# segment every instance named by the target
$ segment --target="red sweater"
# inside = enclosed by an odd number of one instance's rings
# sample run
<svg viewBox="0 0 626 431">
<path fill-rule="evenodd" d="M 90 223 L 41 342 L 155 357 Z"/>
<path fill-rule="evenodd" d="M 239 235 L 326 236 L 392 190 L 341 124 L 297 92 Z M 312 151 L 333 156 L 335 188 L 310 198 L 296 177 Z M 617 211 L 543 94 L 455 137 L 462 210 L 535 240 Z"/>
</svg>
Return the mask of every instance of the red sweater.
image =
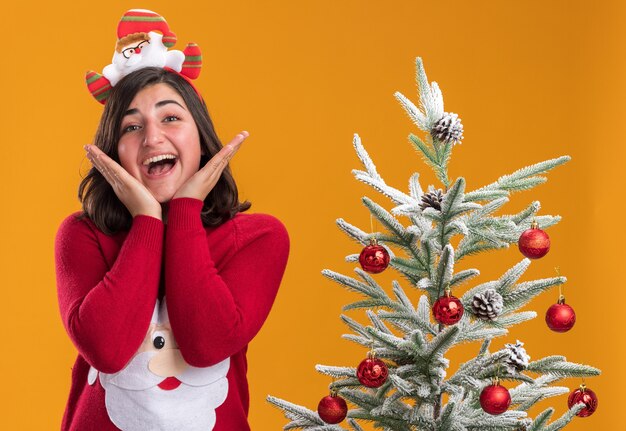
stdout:
<svg viewBox="0 0 626 431">
<path fill-rule="evenodd" d="M 88 219 L 78 220 L 74 213 L 61 224 L 56 239 L 55 250 L 59 306 L 64 325 L 79 354 L 72 372 L 72 385 L 61 430 L 116 430 L 107 413 L 104 390 L 98 380 L 91 386 L 87 382 L 90 365 L 104 373 L 117 373 L 134 357 L 148 330 L 161 284 L 166 296 L 170 323 L 181 353 L 187 363 L 195 367 L 208 367 L 230 357 L 227 399 L 217 409 L 215 431 L 249 431 L 247 419 L 249 401 L 246 356 L 247 345 L 260 329 L 272 306 L 287 262 L 289 243 L 287 231 L 277 219 L 269 215 L 240 213 L 219 227 L 204 227 L 200 217 L 202 202 L 196 199 L 182 198 L 170 201 L 167 224 L 150 216 L 136 215 L 129 231 L 106 236 Z"/>
</svg>

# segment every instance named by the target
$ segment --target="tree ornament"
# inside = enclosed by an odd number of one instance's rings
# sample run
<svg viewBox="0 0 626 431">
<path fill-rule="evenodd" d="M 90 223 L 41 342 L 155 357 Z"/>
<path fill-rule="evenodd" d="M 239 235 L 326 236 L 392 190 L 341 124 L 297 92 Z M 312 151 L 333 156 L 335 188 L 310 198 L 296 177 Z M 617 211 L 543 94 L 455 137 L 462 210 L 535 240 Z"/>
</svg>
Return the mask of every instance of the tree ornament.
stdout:
<svg viewBox="0 0 626 431">
<path fill-rule="evenodd" d="M 385 248 L 377 243 L 377 239 L 373 238 L 370 241 L 370 245 L 364 247 L 359 256 L 359 261 L 363 270 L 369 273 L 377 274 L 385 270 L 389 264 L 390 258 L 389 254 Z"/>
<path fill-rule="evenodd" d="M 499 380 L 497 377 L 492 384 L 483 389 L 480 395 L 480 405 L 485 412 L 492 415 L 499 415 L 507 411 L 511 403 L 511 398 L 509 390 L 499 384 Z"/>
<path fill-rule="evenodd" d="M 445 113 L 444 111 L 443 117 L 436 122 L 431 128 L 430 132 L 433 139 L 443 143 L 460 144 L 463 138 L 463 126 L 460 119 L 456 113 Z"/>
<path fill-rule="evenodd" d="M 369 388 L 377 388 L 383 385 L 387 379 L 388 375 L 388 367 L 382 360 L 375 358 L 374 352 L 369 352 L 367 358 L 360 363 L 357 369 L 357 377 L 360 383 Z"/>
<path fill-rule="evenodd" d="M 473 297 L 472 304 L 472 310 L 477 317 L 483 320 L 495 320 L 502 311 L 503 307 L 503 297 L 494 289 L 488 289 L 483 292 L 477 294 Z"/>
<path fill-rule="evenodd" d="M 318 405 L 318 413 L 321 419 L 328 424 L 337 424 L 344 420 L 347 415 L 348 410 L 346 401 L 341 397 L 337 395 L 334 391 L 331 391 L 331 395 L 325 397 L 321 399 Z"/>
<path fill-rule="evenodd" d="M 439 211 L 441 211 L 441 203 L 443 199 L 443 193 L 441 189 L 436 189 L 435 190 L 433 186 L 429 186 L 429 192 L 422 195 L 421 198 L 421 202 L 419 206 L 422 211 L 429 207 Z"/>
<path fill-rule="evenodd" d="M 520 252 L 526 257 L 532 259 L 538 259 L 546 255 L 550 249 L 550 240 L 548 234 L 539 228 L 537 222 L 533 221 L 531 224 L 531 228 L 524 231 L 519 238 L 518 245 Z"/>
<path fill-rule="evenodd" d="M 434 304 L 432 308 L 434 318 L 440 323 L 446 325 L 452 325 L 458 323 L 463 316 L 464 308 L 460 300 L 450 294 L 450 290 L 446 288 L 444 296 L 440 297 Z"/>
<path fill-rule="evenodd" d="M 546 323 L 551 330 L 560 333 L 569 331 L 574 325 L 576 321 L 576 315 L 574 309 L 565 303 L 565 296 L 560 295 L 558 302 L 549 307 L 546 313 L 546 318 L 545 316 Z"/>
<path fill-rule="evenodd" d="M 571 408 L 576 404 L 581 403 L 581 402 L 585 404 L 585 408 L 582 409 L 576 416 L 583 417 L 587 417 L 591 415 L 596 411 L 598 404 L 598 400 L 597 396 L 594 391 L 587 388 L 583 382 L 578 389 L 570 393 L 568 400 L 568 407 Z"/>
<path fill-rule="evenodd" d="M 517 340 L 516 344 L 504 344 L 507 350 L 509 355 L 505 362 L 507 370 L 510 374 L 515 374 L 520 372 L 524 370 L 528 366 L 530 358 L 523 346 L 525 344 Z"/>
</svg>

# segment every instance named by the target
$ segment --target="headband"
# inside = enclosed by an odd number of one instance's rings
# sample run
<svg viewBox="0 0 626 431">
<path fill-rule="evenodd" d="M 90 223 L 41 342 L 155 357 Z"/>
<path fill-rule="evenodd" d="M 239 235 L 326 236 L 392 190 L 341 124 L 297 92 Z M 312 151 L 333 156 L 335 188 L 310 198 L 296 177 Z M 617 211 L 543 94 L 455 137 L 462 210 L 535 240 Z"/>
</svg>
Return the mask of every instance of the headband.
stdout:
<svg viewBox="0 0 626 431">
<path fill-rule="evenodd" d="M 145 9 L 131 9 L 122 16 L 117 29 L 117 40 L 113 56 L 112 64 L 107 65 L 100 74 L 91 70 L 86 73 L 85 79 L 89 91 L 96 100 L 104 105 L 112 88 L 125 76 L 144 67 L 160 67 L 180 75 L 197 91 L 191 81 L 199 76 L 201 70 L 202 60 L 200 48 L 194 43 L 188 43 L 184 51 L 168 49 L 176 44 L 177 37 L 170 29 L 165 19 L 156 13 Z"/>
</svg>

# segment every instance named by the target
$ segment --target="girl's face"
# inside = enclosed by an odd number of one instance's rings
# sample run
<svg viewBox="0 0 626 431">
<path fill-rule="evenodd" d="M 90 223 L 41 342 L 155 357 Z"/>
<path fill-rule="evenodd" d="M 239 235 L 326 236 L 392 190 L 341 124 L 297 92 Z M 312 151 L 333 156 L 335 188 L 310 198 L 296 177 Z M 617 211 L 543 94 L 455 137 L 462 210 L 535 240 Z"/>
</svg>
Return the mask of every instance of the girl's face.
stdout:
<svg viewBox="0 0 626 431">
<path fill-rule="evenodd" d="M 165 83 L 159 83 L 143 89 L 136 94 L 122 120 L 121 133 L 118 145 L 118 154 L 122 167 L 145 186 L 160 203 L 168 202 L 185 182 L 198 171 L 201 153 L 200 139 L 196 124 L 190 112 L 179 93 Z"/>
</svg>

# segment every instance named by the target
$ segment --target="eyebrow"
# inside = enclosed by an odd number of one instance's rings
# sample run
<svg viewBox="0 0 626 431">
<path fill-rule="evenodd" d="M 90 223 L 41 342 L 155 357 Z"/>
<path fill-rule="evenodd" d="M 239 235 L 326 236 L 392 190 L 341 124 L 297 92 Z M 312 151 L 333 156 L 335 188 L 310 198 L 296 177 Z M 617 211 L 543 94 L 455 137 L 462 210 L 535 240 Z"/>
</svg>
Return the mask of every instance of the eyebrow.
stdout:
<svg viewBox="0 0 626 431">
<path fill-rule="evenodd" d="M 156 108 L 159 108 L 168 104 L 172 103 L 177 105 L 186 110 L 180 103 L 174 100 L 170 99 L 166 99 L 158 102 L 155 105 Z M 136 114 L 140 111 L 136 108 L 131 108 L 133 109 L 129 109 L 124 113 L 124 117 L 130 115 Z"/>
</svg>

